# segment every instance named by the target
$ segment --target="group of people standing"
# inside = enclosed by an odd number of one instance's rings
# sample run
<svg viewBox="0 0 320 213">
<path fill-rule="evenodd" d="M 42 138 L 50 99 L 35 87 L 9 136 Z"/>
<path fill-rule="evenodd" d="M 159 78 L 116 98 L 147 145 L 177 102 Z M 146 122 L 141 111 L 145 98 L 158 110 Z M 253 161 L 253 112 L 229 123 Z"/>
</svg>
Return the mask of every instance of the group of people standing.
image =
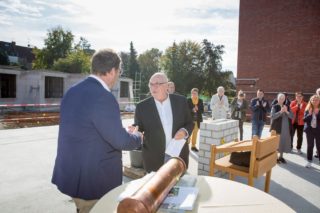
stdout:
<svg viewBox="0 0 320 213">
<path fill-rule="evenodd" d="M 93 56 L 91 62 L 91 75 L 68 90 L 62 99 L 60 111 L 60 120 L 57 153 L 51 182 L 56 185 L 61 192 L 71 197 L 76 204 L 77 212 L 87 213 L 102 196 L 114 188 L 122 184 L 122 150 L 142 149 L 142 156 L 144 168 L 147 172 L 156 171 L 163 165 L 168 158 L 165 150 L 172 139 L 190 141 L 192 151 L 197 151 L 196 142 L 203 111 L 203 102 L 199 97 L 197 88 L 193 88 L 189 99 L 181 95 L 174 93 L 174 84 L 170 83 L 166 75 L 159 72 L 152 75 L 148 84 L 151 96 L 137 104 L 133 124 L 126 129 L 122 125 L 120 114 L 119 104 L 110 91 L 116 83 L 121 73 L 120 65 L 121 61 L 119 55 L 109 48 L 96 52 Z M 308 159 L 312 160 L 313 143 L 310 141 L 316 139 L 318 151 L 320 147 L 319 135 L 320 131 L 319 95 L 312 96 L 305 110 L 304 119 L 298 117 L 295 127 L 300 135 L 302 122 L 305 122 L 305 130 L 308 140 Z M 258 97 L 252 100 L 250 106 L 253 111 L 253 134 L 260 136 L 269 107 L 268 102 L 263 99 L 263 91 L 258 91 Z M 303 105 L 298 104 L 298 108 L 294 106 L 291 111 L 289 107 L 283 107 L 283 98 L 280 94 L 277 106 L 272 110 L 272 120 L 282 118 L 281 125 L 281 134 L 285 134 L 284 127 L 287 117 L 296 122 L 294 115 L 300 116 L 303 110 Z M 211 105 L 213 119 L 225 118 L 229 109 L 228 99 L 224 94 L 224 87 L 219 87 L 216 94 L 212 96 Z M 243 133 L 242 125 L 245 120 L 248 105 L 243 92 L 239 92 L 237 97 L 231 102 L 232 118 L 239 120 L 240 137 L 242 141 Z M 180 155 L 188 168 L 189 150 L 188 143 L 185 143 Z M 287 151 L 288 146 L 283 144 L 283 150 Z"/>
<path fill-rule="evenodd" d="M 313 96 L 311 96 L 309 101 L 307 104 L 303 99 L 303 92 L 295 92 L 295 100 L 291 101 L 288 98 L 286 93 L 279 93 L 276 99 L 273 100 L 270 106 L 268 101 L 264 97 L 264 91 L 260 89 L 257 92 L 257 97 L 252 99 L 249 105 L 244 98 L 244 93 L 240 90 L 237 97 L 231 102 L 231 118 L 239 120 L 240 140 L 243 140 L 243 122 L 246 116 L 245 114 L 249 106 L 252 112 L 251 120 L 252 122 L 252 136 L 256 135 L 261 138 L 263 128 L 266 122 L 267 115 L 270 111 L 271 126 L 269 131 L 274 130 L 280 135 L 280 142 L 278 150 L 279 154 L 278 163 L 287 163 L 283 156 L 283 153 L 291 152 L 293 148 L 293 139 L 296 132 L 297 132 L 297 139 L 296 148 L 298 154 L 303 154 L 301 150 L 303 138 L 303 132 L 306 132 L 307 144 L 307 162 L 306 167 L 310 168 L 312 163 L 314 144 L 316 144 L 317 152 L 315 157 L 319 158 L 320 142 L 320 115 L 319 111 L 320 105 L 320 87 Z"/>
</svg>

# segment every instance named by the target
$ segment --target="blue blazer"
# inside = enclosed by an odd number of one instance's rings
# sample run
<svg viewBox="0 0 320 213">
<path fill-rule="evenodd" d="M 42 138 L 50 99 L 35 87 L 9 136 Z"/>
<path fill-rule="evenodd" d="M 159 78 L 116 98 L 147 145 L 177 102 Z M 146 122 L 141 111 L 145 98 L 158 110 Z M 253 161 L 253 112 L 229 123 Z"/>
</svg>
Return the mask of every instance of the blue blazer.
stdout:
<svg viewBox="0 0 320 213">
<path fill-rule="evenodd" d="M 112 189 L 122 184 L 122 150 L 131 150 L 141 147 L 141 141 L 140 137 L 130 134 L 122 127 L 119 106 L 114 96 L 103 87 L 96 79 L 89 77 L 88 78 L 69 89 L 62 100 L 60 112 L 60 121 L 57 154 L 52 179 L 52 183 L 56 185 L 61 192 L 72 197 L 88 200 L 98 199 Z"/>
</svg>

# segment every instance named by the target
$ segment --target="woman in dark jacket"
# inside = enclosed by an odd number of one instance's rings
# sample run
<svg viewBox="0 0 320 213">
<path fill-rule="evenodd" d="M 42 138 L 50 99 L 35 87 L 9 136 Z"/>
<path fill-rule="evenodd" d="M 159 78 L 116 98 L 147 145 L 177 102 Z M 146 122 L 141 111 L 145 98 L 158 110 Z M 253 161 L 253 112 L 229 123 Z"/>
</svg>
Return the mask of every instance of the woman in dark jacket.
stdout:
<svg viewBox="0 0 320 213">
<path fill-rule="evenodd" d="M 290 127 L 291 123 L 290 119 L 292 119 L 293 115 L 294 114 L 290 111 L 290 107 L 288 107 L 285 103 L 285 96 L 283 93 L 279 93 L 277 97 L 278 101 L 278 103 L 277 104 L 272 106 L 271 113 L 271 130 L 275 130 L 280 136 L 280 141 L 278 151 L 280 155 L 278 159 L 278 163 L 286 163 L 286 161 L 283 157 L 283 152 L 287 153 L 291 151 L 291 140 Z"/>
<path fill-rule="evenodd" d="M 194 128 L 192 132 L 192 134 L 189 140 L 191 139 L 191 145 L 192 143 L 191 150 L 197 152 L 198 152 L 198 148 L 197 150 L 196 145 L 197 136 L 200 126 L 200 122 L 202 122 L 203 121 L 202 114 L 204 112 L 204 108 L 202 99 L 199 98 L 198 95 L 199 90 L 197 88 L 193 88 L 191 91 L 191 98 L 188 99 L 188 104 L 191 114 L 193 118 L 194 124 Z"/>
<path fill-rule="evenodd" d="M 305 132 L 307 137 L 307 145 L 308 143 L 307 150 L 307 158 L 308 162 L 306 165 L 307 169 L 311 167 L 314 144 L 315 143 L 316 143 L 316 147 L 319 154 L 320 148 L 320 115 L 319 110 L 320 106 L 320 97 L 317 95 L 313 95 L 310 99 L 305 111 L 304 122 L 305 122 L 304 129 Z"/>
<path fill-rule="evenodd" d="M 245 122 L 246 118 L 246 112 L 248 108 L 248 103 L 245 99 L 245 96 L 242 90 L 239 90 L 237 98 L 236 96 L 231 103 L 230 108 L 231 106 L 231 118 L 239 121 L 239 127 L 240 137 L 240 141 L 244 140 L 243 139 L 243 123 Z"/>
</svg>

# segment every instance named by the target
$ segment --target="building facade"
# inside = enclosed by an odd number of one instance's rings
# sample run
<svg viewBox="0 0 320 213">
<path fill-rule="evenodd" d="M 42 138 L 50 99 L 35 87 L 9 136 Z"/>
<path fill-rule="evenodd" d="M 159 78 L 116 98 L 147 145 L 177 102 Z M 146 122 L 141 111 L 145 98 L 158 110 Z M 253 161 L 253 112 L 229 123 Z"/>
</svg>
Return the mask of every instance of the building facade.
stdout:
<svg viewBox="0 0 320 213">
<path fill-rule="evenodd" d="M 46 104 L 49 106 L 52 104 L 59 105 L 64 93 L 73 85 L 81 81 L 87 77 L 87 75 L 45 70 L 29 70 L 14 69 L 4 66 L 0 66 L 0 105 L 3 109 L 7 105 Z M 121 77 L 112 90 L 112 92 L 118 101 L 122 110 L 124 110 L 126 106 L 130 105 L 133 100 L 133 80 L 128 78 Z"/>
<path fill-rule="evenodd" d="M 320 0 L 292 0 L 288 1 L 278 0 L 240 0 L 239 33 L 237 83 L 237 90 L 244 90 L 248 99 L 256 96 L 256 89 L 264 89 L 266 98 L 271 101 L 275 97 L 278 92 L 287 92 L 292 99 L 295 91 L 301 91 L 308 96 L 315 93 L 316 89 L 320 87 Z"/>
</svg>

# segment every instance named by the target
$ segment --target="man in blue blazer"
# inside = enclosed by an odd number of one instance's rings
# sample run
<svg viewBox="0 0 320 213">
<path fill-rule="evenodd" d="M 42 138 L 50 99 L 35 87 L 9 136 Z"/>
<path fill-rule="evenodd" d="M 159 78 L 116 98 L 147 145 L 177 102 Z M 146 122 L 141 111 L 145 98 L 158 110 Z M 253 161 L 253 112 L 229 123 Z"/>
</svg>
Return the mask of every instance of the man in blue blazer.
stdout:
<svg viewBox="0 0 320 213">
<path fill-rule="evenodd" d="M 128 132 L 123 128 L 120 116 L 120 112 L 118 102 L 110 91 L 117 81 L 120 73 L 120 57 L 113 51 L 109 49 L 105 49 L 98 52 L 92 57 L 91 74 L 88 78 L 69 89 L 64 96 L 61 105 L 57 155 L 56 157 L 52 180 L 61 192 L 72 197 L 77 207 L 77 212 L 89 212 L 98 199 L 112 189 L 122 184 L 122 150 L 131 150 L 139 148 L 141 145 L 142 135 L 136 129 L 132 129 Z"/>
<path fill-rule="evenodd" d="M 139 131 L 144 132 L 144 140 L 142 148 L 143 165 L 147 172 L 156 171 L 163 165 L 167 156 L 165 154 L 165 150 L 172 138 L 178 139 L 186 139 L 191 135 L 193 128 L 193 122 L 189 108 L 187 103 L 187 99 L 183 96 L 174 94 L 168 94 L 168 79 L 164 73 L 156 73 L 149 79 L 149 84 L 150 92 L 152 96 L 142 101 L 137 105 L 135 113 L 135 124 L 139 126 Z M 189 150 L 188 145 L 186 142 L 181 151 L 180 156 L 188 167 L 189 155 Z"/>
</svg>

